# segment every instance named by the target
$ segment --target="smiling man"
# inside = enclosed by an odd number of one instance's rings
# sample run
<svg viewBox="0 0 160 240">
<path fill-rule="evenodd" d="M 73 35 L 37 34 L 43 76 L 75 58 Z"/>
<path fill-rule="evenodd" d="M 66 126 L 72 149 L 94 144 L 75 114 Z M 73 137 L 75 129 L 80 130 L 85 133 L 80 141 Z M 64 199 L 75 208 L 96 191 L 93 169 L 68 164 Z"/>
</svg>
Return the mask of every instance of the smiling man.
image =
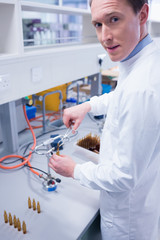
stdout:
<svg viewBox="0 0 160 240">
<path fill-rule="evenodd" d="M 139 12 L 135 12 L 130 3 L 126 2 L 128 4 L 124 4 L 124 0 L 120 1 L 107 1 L 100 0 L 96 1 L 93 1 L 93 4 L 91 4 L 92 18 L 92 22 L 96 29 L 97 35 L 100 42 L 105 49 L 108 53 L 112 61 L 120 61 L 127 57 L 129 53 L 131 53 L 139 41 L 141 41 L 147 34 L 147 30 L 146 23 L 148 15 L 148 5 L 146 4 L 143 5 Z"/>
<path fill-rule="evenodd" d="M 160 181 L 160 115 L 159 111 L 160 103 L 160 76 L 159 71 L 160 51 L 152 40 L 147 30 L 147 23 L 149 8 L 147 0 L 91 0 L 91 6 L 92 22 L 96 29 L 98 39 L 108 53 L 112 61 L 119 61 L 120 74 L 117 87 L 113 92 L 97 97 L 90 98 L 90 101 L 74 107 L 65 110 L 63 118 L 64 124 L 69 128 L 71 121 L 73 124 L 73 129 L 77 129 L 88 111 L 96 115 L 107 114 L 107 116 L 102 135 L 99 158 L 99 162 L 96 166 L 93 162 L 89 162 L 82 164 L 76 164 L 71 157 L 53 155 L 49 164 L 56 172 L 68 177 L 72 177 L 77 180 L 83 185 L 91 188 L 100 190 L 100 200 L 101 230 L 103 240 L 158 240 L 158 225 L 160 213 L 160 189 L 159 185 Z"/>
</svg>

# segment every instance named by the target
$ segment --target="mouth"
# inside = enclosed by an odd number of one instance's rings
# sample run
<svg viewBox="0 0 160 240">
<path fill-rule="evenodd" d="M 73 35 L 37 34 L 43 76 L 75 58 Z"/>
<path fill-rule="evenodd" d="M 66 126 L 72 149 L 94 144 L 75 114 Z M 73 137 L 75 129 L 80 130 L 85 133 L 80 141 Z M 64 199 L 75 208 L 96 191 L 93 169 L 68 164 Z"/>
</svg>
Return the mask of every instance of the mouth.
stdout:
<svg viewBox="0 0 160 240">
<path fill-rule="evenodd" d="M 107 47 L 107 50 L 110 52 L 115 52 L 113 51 L 117 50 L 117 48 L 121 45 L 117 45 L 113 46 Z"/>
</svg>

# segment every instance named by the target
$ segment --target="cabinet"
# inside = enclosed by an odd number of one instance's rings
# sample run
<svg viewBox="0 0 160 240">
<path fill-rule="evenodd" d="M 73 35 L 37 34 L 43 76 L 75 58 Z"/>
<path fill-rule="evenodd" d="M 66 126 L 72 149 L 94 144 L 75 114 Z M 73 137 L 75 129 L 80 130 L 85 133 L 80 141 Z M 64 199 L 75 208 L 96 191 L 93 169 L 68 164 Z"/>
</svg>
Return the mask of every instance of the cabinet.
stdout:
<svg viewBox="0 0 160 240">
<path fill-rule="evenodd" d="M 64 6 L 61 1 L 44 1 L 36 0 L 32 1 L 12 0 L 0 0 L 0 83 L 0 104 L 5 103 L 19 99 L 25 96 L 39 92 L 62 84 L 71 81 L 97 73 L 99 70 L 98 59 L 98 55 L 105 52 L 98 42 L 96 37 L 95 30 L 91 24 L 91 16 L 89 8 L 85 9 L 75 8 L 71 6 Z M 25 36 L 24 22 L 28 18 L 25 16 L 29 16 L 29 19 L 37 19 L 37 16 L 42 16 L 45 15 L 48 22 L 45 26 L 47 30 L 49 24 L 54 25 L 54 36 L 49 32 L 42 37 L 41 39 L 33 34 L 32 35 L 31 39 L 26 39 Z M 71 20 L 74 18 L 80 19 L 80 23 L 76 23 Z M 66 18 L 70 18 L 71 22 L 69 23 L 63 22 Z M 66 35 L 68 31 L 72 32 L 71 36 Z M 63 30 L 59 28 L 63 26 Z M 76 34 L 75 29 L 78 29 Z M 55 4 L 48 4 L 52 2 Z"/>
<path fill-rule="evenodd" d="M 20 26 L 21 26 L 19 17 L 18 4 L 13 0 L 7 1 L 0 1 L 0 48 L 0 60 L 2 60 L 10 56 L 14 56 L 19 54 L 22 42 L 21 35 L 21 31 Z"/>
</svg>

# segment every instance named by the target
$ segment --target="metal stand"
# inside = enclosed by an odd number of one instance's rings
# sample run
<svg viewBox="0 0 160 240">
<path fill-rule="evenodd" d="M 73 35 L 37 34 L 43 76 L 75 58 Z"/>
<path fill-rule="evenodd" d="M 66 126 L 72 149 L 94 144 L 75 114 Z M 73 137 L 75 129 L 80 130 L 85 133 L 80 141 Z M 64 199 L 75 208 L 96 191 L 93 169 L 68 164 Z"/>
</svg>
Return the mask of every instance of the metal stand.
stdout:
<svg viewBox="0 0 160 240">
<path fill-rule="evenodd" d="M 2 128 L 2 132 L 3 144 L 4 150 L 7 150 L 7 152 L 12 153 L 16 152 L 17 151 L 19 146 L 18 139 L 18 132 L 17 123 L 16 110 L 16 106 L 15 101 L 0 105 L 0 119 Z"/>
<path fill-rule="evenodd" d="M 91 97 L 94 96 L 100 96 L 102 92 L 102 85 L 101 87 L 102 79 L 101 73 L 102 72 L 98 73 L 90 77 L 92 79 L 91 82 Z"/>
<path fill-rule="evenodd" d="M 62 125 L 62 97 L 63 99 L 62 92 L 59 90 L 55 90 L 57 91 L 54 91 L 47 93 L 43 95 L 42 106 L 43 123 L 43 130 L 44 134 L 46 131 L 46 127 L 45 112 L 46 114 L 45 107 L 45 98 L 49 95 L 57 93 L 59 93 L 60 105 L 60 120 L 57 122 Z"/>
</svg>

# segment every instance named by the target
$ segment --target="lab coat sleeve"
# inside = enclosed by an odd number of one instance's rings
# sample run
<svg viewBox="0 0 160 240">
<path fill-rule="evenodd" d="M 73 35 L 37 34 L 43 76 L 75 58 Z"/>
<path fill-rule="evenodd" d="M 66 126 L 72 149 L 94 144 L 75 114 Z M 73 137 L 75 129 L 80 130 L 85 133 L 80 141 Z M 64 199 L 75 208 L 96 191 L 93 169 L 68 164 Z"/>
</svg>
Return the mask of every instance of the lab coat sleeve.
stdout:
<svg viewBox="0 0 160 240">
<path fill-rule="evenodd" d="M 91 111 L 89 111 L 95 115 L 99 115 L 106 114 L 108 110 L 109 104 L 111 101 L 114 94 L 114 91 L 107 94 L 108 93 L 106 93 L 98 97 L 99 96 L 95 96 L 91 98 L 89 102 L 91 106 Z"/>
<path fill-rule="evenodd" d="M 107 155 L 102 157 L 106 160 L 96 165 L 92 162 L 88 162 L 81 165 L 77 164 L 75 169 L 74 174 L 75 179 L 79 180 L 82 185 L 96 189 L 100 190 L 101 189 L 112 192 L 120 192 L 127 191 L 135 187 L 138 182 L 145 173 L 152 163 L 155 159 L 156 153 L 156 149 L 158 142 L 160 138 L 160 117 L 159 113 L 160 99 L 154 93 L 150 92 L 143 92 L 138 93 L 133 93 L 122 98 L 119 104 L 119 112 L 117 129 L 118 139 L 113 155 L 112 161 L 107 161 Z M 106 133 L 111 129 L 104 129 Z"/>
</svg>

